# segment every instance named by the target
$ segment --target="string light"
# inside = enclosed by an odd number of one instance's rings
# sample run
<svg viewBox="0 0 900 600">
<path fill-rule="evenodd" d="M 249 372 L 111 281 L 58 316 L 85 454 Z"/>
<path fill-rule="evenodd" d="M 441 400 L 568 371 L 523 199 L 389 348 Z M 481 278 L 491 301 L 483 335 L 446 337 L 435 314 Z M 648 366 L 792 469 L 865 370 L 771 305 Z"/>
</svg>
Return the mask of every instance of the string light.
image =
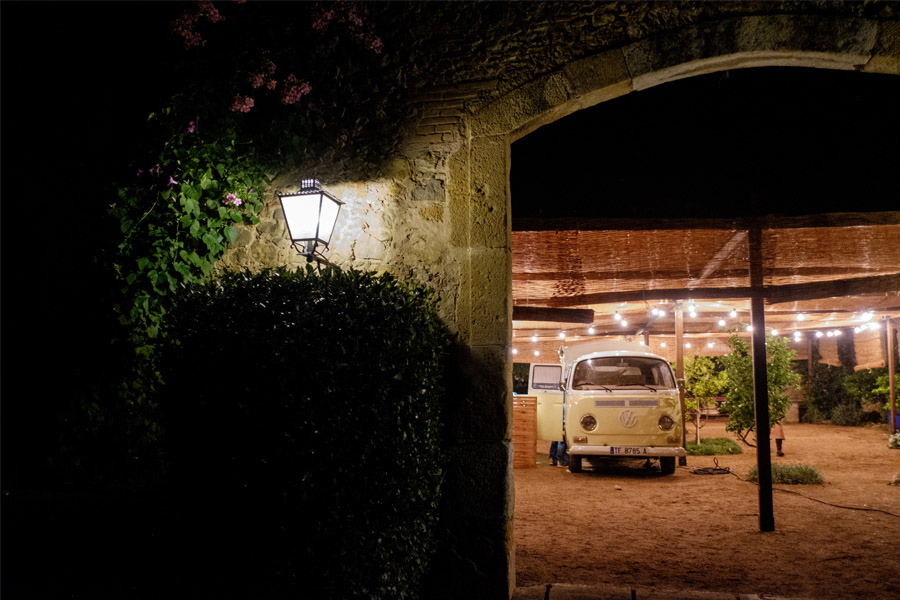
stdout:
<svg viewBox="0 0 900 600">
<path fill-rule="evenodd" d="M 707 345 L 708 348 L 713 348 L 714 346 L 714 342 L 708 342 Z"/>
<path fill-rule="evenodd" d="M 514 355 L 518 354 L 518 350 L 515 348 L 512 349 L 512 354 Z"/>
<path fill-rule="evenodd" d="M 691 343 L 688 342 L 684 344 L 685 348 L 691 348 Z"/>
<path fill-rule="evenodd" d="M 535 350 L 534 352 L 534 356 L 539 356 L 539 354 L 540 354 L 538 350 Z"/>
<path fill-rule="evenodd" d="M 734 309 L 732 309 L 730 313 L 729 312 L 730 317 L 735 318 L 737 317 L 737 311 Z"/>
<path fill-rule="evenodd" d="M 777 336 L 778 334 L 778 330 L 773 328 L 771 331 L 771 335 L 773 336 Z"/>
<path fill-rule="evenodd" d="M 826 334 L 827 337 L 832 337 L 834 336 L 834 332 L 832 331 L 828 331 Z"/>
<path fill-rule="evenodd" d="M 801 313 L 797 315 L 796 320 L 799 321 L 803 321 L 807 318 L 806 317 L 804 313 Z"/>
<path fill-rule="evenodd" d="M 726 322 L 725 319 L 721 319 L 718 321 L 718 325 L 721 327 L 722 327 L 726 326 Z"/>
<path fill-rule="evenodd" d="M 617 310 L 614 315 L 614 319 L 617 321 L 619 321 L 623 318 L 622 317 Z"/>
<path fill-rule="evenodd" d="M 596 329 L 592 326 L 593 327 L 589 327 L 588 332 L 590 334 L 595 334 Z"/>
<path fill-rule="evenodd" d="M 622 327 L 626 327 L 628 325 L 628 321 L 624 319 L 623 318 L 620 322 Z"/>
<path fill-rule="evenodd" d="M 560 332 L 558 335 L 559 338 L 561 339 L 565 339 L 565 337 L 566 337 L 564 332 Z"/>
<path fill-rule="evenodd" d="M 816 337 L 819 338 L 823 337 L 823 333 L 820 331 L 816 331 L 815 334 Z"/>
<path fill-rule="evenodd" d="M 752 332 L 752 325 L 749 325 L 749 324 L 745 326 L 745 331 L 748 332 Z"/>
<path fill-rule="evenodd" d="M 667 346 L 666 342 L 663 342 L 659 345 L 663 348 L 667 347 Z"/>
<path fill-rule="evenodd" d="M 531 337 L 531 341 L 536 343 L 538 340 L 538 339 L 536 334 Z"/>
</svg>

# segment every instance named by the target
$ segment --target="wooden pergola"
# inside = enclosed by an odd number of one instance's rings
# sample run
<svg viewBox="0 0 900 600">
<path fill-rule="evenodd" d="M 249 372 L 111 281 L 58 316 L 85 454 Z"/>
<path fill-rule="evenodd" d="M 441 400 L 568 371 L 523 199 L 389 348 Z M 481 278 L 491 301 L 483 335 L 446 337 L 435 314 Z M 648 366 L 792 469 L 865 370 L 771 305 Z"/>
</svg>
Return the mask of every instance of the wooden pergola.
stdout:
<svg viewBox="0 0 900 600">
<path fill-rule="evenodd" d="M 789 336 L 795 346 L 808 348 L 815 337 L 826 341 L 840 335 L 855 335 L 877 350 L 868 351 L 865 366 L 889 365 L 891 385 L 893 391 L 895 326 L 900 319 L 900 212 L 826 214 L 796 217 L 669 220 L 653 219 L 648 207 L 647 219 L 517 219 L 512 227 L 513 350 L 523 362 L 556 362 L 555 350 L 562 344 L 597 336 L 614 336 L 643 342 L 682 368 L 685 347 L 693 354 L 724 354 L 726 338 L 736 330 L 750 336 L 754 356 L 765 356 L 765 331 Z M 765 361 L 754 361 L 760 491 L 760 528 L 766 532 L 773 528 Z M 896 399 L 891 391 L 891 428 L 895 425 Z"/>
</svg>

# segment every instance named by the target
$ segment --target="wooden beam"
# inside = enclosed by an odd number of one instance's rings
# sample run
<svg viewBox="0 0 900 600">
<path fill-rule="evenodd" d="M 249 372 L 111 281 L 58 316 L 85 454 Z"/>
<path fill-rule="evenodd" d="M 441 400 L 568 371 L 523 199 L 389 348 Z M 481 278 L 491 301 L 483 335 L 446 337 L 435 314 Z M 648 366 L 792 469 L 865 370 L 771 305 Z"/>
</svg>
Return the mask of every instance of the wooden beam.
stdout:
<svg viewBox="0 0 900 600">
<path fill-rule="evenodd" d="M 536 300 L 552 307 L 564 307 L 651 300 L 682 300 L 731 299 L 763 297 L 769 305 L 793 301 L 886 293 L 900 290 L 900 274 L 886 275 L 836 280 L 803 284 L 792 284 L 777 286 L 765 286 L 756 289 L 751 286 L 743 287 L 678 289 L 655 289 L 583 294 L 566 297 L 558 297 Z"/>
<path fill-rule="evenodd" d="M 792 301 L 840 297 L 891 292 L 900 290 L 900 274 L 885 275 L 800 284 L 793 284 L 778 286 L 765 286 L 763 293 L 768 304 L 774 304 Z"/>
<path fill-rule="evenodd" d="M 900 224 L 900 211 L 857 213 L 834 213 L 799 216 L 772 216 L 755 218 L 713 219 L 647 219 L 565 218 L 512 218 L 512 231 L 604 231 L 628 230 L 637 231 L 687 229 L 702 230 L 716 229 L 737 231 L 757 229 L 825 228 L 892 225 Z"/>
<path fill-rule="evenodd" d="M 619 269 L 615 271 L 576 271 L 566 270 L 544 271 L 533 273 L 518 271 L 512 273 L 512 280 L 532 282 L 539 281 L 605 281 L 611 279 L 630 281 L 644 281 L 648 279 L 648 271 L 641 269 Z M 837 267 L 839 266 L 807 267 L 802 265 L 795 267 L 779 267 L 766 269 L 766 276 L 774 278 L 781 277 L 826 277 L 837 278 L 847 276 L 851 277 L 876 276 L 884 274 L 885 269 L 868 269 L 856 266 Z M 698 278 L 689 280 L 688 285 L 699 285 L 704 279 L 719 280 L 749 279 L 749 271 L 746 267 L 734 269 L 710 270 L 705 274 L 701 272 Z M 673 270 L 653 270 L 653 280 L 682 280 L 693 275 L 690 271 Z"/>
<path fill-rule="evenodd" d="M 594 311 L 590 309 L 558 308 L 535 307 L 521 306 L 513 306 L 513 321 L 542 321 L 568 323 L 593 324 L 594 320 Z"/>
</svg>

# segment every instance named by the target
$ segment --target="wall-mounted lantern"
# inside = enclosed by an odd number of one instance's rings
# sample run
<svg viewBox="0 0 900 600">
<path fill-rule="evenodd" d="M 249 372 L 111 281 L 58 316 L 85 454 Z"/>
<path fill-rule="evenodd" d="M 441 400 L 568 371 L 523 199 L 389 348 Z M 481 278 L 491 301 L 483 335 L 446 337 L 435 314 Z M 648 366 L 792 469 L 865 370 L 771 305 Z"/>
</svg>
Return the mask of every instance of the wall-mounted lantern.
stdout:
<svg viewBox="0 0 900 600">
<path fill-rule="evenodd" d="M 341 206 L 343 202 L 321 188 L 321 184 L 318 179 L 303 179 L 301 185 L 301 190 L 297 192 L 278 194 L 287 225 L 290 239 L 294 248 L 310 262 L 314 260 L 330 264 L 318 250 L 319 244 L 327 248 L 332 236 Z"/>
</svg>

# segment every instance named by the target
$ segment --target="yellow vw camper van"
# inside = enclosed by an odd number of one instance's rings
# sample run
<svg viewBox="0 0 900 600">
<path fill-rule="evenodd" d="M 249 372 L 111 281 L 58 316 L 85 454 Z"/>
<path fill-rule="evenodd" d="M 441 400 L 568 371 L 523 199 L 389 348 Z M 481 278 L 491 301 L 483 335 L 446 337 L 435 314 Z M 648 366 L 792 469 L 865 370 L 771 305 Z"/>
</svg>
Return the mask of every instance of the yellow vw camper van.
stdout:
<svg viewBox="0 0 900 600">
<path fill-rule="evenodd" d="M 662 473 L 674 473 L 677 457 L 687 456 L 682 444 L 682 417 L 679 393 L 673 371 L 667 360 L 650 352 L 647 347 L 637 344 L 614 341 L 592 341 L 559 348 L 563 376 L 560 385 L 564 393 L 563 430 L 569 456 L 569 470 L 574 473 L 581 472 L 583 456 L 617 458 L 658 458 Z"/>
</svg>

